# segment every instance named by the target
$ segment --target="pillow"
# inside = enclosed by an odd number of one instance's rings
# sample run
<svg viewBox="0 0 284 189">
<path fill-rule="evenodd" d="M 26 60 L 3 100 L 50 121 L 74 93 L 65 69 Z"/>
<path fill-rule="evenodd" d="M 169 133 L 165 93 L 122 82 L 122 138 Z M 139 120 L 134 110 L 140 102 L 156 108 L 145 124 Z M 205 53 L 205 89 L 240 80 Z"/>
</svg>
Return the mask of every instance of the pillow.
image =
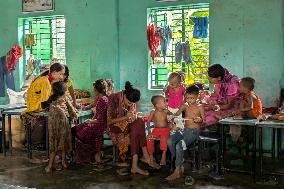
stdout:
<svg viewBox="0 0 284 189">
<path fill-rule="evenodd" d="M 17 92 L 12 90 L 12 89 L 7 88 L 7 93 L 9 97 L 9 103 L 12 104 L 19 104 L 17 103 L 23 104 L 25 103 L 25 99 L 24 97 L 26 93 L 26 90 L 24 91 Z"/>
</svg>

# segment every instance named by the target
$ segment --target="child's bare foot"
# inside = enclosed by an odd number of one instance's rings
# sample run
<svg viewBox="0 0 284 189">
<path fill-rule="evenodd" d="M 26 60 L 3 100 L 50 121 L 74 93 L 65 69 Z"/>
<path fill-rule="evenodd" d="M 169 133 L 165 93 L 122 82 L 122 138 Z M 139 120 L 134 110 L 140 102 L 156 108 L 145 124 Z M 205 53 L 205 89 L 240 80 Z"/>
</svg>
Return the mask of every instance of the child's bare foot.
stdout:
<svg viewBox="0 0 284 189">
<path fill-rule="evenodd" d="M 47 166 L 46 168 L 45 166 L 45 172 L 48 173 L 49 173 L 53 170 L 51 168 Z"/>
<path fill-rule="evenodd" d="M 148 165 L 155 169 L 159 169 L 162 167 L 160 165 L 155 162 L 157 161 L 153 161 L 148 164 Z"/>
<path fill-rule="evenodd" d="M 161 160 L 160 163 L 161 167 L 162 166 L 166 165 L 166 161 L 165 160 Z"/>
<path fill-rule="evenodd" d="M 141 160 L 139 161 L 141 161 L 147 164 L 151 164 L 150 163 L 151 160 L 149 159 L 145 159 L 147 158 L 143 157 L 139 159 Z"/>
<path fill-rule="evenodd" d="M 139 174 L 147 176 L 149 175 L 149 172 L 145 170 L 141 169 L 138 167 L 132 167 L 131 169 L 131 173 L 134 174 L 138 173 Z"/>
<path fill-rule="evenodd" d="M 181 171 L 180 169 L 176 169 L 172 174 L 165 178 L 166 180 L 170 181 L 180 178 L 182 176 Z"/>
</svg>

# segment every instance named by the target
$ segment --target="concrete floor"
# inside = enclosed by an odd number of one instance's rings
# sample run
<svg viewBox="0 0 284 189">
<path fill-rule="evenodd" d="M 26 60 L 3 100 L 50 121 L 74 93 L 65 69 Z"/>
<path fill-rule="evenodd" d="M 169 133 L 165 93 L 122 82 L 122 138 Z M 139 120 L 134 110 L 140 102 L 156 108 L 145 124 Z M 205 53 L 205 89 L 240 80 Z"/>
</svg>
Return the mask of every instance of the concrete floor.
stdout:
<svg viewBox="0 0 284 189">
<path fill-rule="evenodd" d="M 119 176 L 116 172 L 116 167 L 103 171 L 97 171 L 91 170 L 95 167 L 92 165 L 77 165 L 73 164 L 66 170 L 58 172 L 54 172 L 50 174 L 46 174 L 44 171 L 45 164 L 40 165 L 38 164 L 30 164 L 24 151 L 16 151 L 12 156 L 8 155 L 7 157 L 0 156 L 0 188 L 4 189 L 5 187 L 1 187 L 1 184 L 5 184 L 21 186 L 40 189 L 71 189 L 75 188 L 82 189 L 108 189 L 106 188 L 115 189 L 125 188 L 146 189 L 156 189 L 160 188 L 167 189 L 187 188 L 202 189 L 241 189 L 262 188 L 277 189 L 284 188 L 284 178 L 279 178 L 279 184 L 275 187 L 252 184 L 252 178 L 248 175 L 225 173 L 225 180 L 217 181 L 213 180 L 208 177 L 208 170 L 203 170 L 202 173 L 191 173 L 188 168 L 185 174 L 193 176 L 196 181 L 193 186 L 186 186 L 184 183 L 184 177 L 173 182 L 168 182 L 164 179 L 170 172 L 169 167 L 165 167 L 158 171 L 151 169 L 145 165 L 141 165 L 149 170 L 150 176 L 133 175 Z M 14 187 L 6 187 L 10 188 Z"/>
</svg>

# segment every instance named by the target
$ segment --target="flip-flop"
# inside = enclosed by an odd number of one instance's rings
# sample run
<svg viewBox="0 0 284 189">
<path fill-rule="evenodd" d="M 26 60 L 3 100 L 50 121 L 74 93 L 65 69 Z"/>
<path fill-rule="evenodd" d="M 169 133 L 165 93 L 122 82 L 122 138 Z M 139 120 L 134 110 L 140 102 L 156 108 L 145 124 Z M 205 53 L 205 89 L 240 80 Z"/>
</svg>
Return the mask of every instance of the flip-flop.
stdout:
<svg viewBox="0 0 284 189">
<path fill-rule="evenodd" d="M 117 169 L 116 172 L 121 176 L 125 176 L 129 174 L 129 170 L 124 168 L 122 169 Z"/>
<path fill-rule="evenodd" d="M 62 171 L 63 169 L 62 165 L 57 165 L 55 169 L 57 171 Z"/>
<path fill-rule="evenodd" d="M 278 185 L 278 182 L 276 177 L 272 177 L 264 179 L 261 181 L 256 182 L 256 184 L 260 185 L 273 186 Z"/>
<path fill-rule="evenodd" d="M 195 183 L 195 179 L 194 178 L 190 176 L 186 176 L 185 181 L 185 185 L 190 186 L 191 186 Z"/>
<path fill-rule="evenodd" d="M 107 166 L 99 165 L 95 167 L 91 170 L 96 171 L 103 171 L 108 170 L 112 168 L 111 166 Z"/>
</svg>

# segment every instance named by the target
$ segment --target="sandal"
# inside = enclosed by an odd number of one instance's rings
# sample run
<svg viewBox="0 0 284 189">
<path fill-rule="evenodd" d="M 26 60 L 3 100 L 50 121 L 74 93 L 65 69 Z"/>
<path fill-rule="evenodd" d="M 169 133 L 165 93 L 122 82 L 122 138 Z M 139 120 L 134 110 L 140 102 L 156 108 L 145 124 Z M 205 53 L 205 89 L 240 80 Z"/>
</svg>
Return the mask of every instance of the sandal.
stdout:
<svg viewBox="0 0 284 189">
<path fill-rule="evenodd" d="M 62 165 L 57 165 L 59 166 L 56 166 L 55 170 L 58 171 L 62 171 L 63 169 Z"/>
<path fill-rule="evenodd" d="M 256 184 L 260 185 L 273 186 L 278 185 L 278 182 L 276 177 L 269 177 L 271 178 L 266 178 L 261 181 L 256 182 Z"/>
<path fill-rule="evenodd" d="M 121 176 L 125 176 L 129 174 L 129 170 L 125 168 L 121 169 L 117 169 L 116 172 Z"/>
<path fill-rule="evenodd" d="M 190 176 L 186 176 L 185 181 L 185 185 L 190 186 L 191 186 L 195 183 L 195 179 L 194 178 Z"/>
<path fill-rule="evenodd" d="M 47 166 L 46 168 L 45 166 L 45 172 L 48 173 L 52 172 L 52 169 Z"/>
</svg>

